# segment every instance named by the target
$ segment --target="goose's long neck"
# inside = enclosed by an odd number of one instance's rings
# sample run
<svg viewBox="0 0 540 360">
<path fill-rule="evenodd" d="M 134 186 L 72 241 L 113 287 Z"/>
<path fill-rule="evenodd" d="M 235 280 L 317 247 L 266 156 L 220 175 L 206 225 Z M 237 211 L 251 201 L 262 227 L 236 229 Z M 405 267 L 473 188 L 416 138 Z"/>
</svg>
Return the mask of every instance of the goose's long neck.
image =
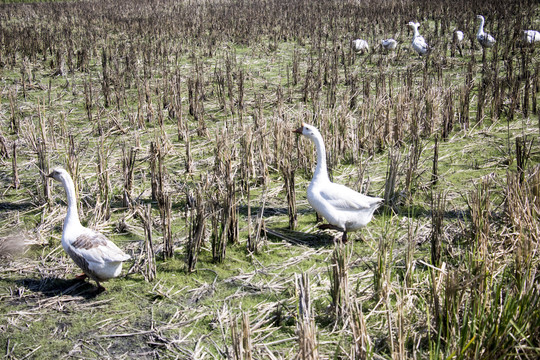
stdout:
<svg viewBox="0 0 540 360">
<path fill-rule="evenodd" d="M 413 26 L 414 32 L 413 39 L 418 37 L 419 36 L 420 36 L 418 29 L 416 26 Z"/>
<path fill-rule="evenodd" d="M 62 183 L 67 195 L 68 208 L 66 218 L 64 224 L 64 230 L 67 225 L 80 225 L 80 222 L 78 214 L 76 193 L 75 192 L 75 187 L 73 181 L 70 177 L 62 177 Z"/>
<path fill-rule="evenodd" d="M 317 158 L 317 162 L 313 180 L 329 180 L 328 176 L 326 158 L 326 152 L 324 142 L 322 137 L 320 134 L 316 134 L 316 135 L 313 139 L 316 148 Z"/>
<path fill-rule="evenodd" d="M 484 20 L 485 22 L 484 18 L 480 18 L 480 24 L 479 29 L 477 35 L 478 36 L 483 35 L 484 33 L 484 29 L 483 31 L 484 25 Z"/>
</svg>

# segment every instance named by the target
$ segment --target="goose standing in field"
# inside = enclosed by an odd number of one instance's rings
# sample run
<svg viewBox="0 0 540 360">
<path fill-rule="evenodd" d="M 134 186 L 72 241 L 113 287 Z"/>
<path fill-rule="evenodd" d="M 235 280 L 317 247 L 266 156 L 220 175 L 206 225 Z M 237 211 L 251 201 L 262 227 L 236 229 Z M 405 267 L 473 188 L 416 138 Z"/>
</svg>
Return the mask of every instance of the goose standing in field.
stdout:
<svg viewBox="0 0 540 360">
<path fill-rule="evenodd" d="M 536 42 L 540 42 L 540 32 L 539 32 L 535 30 L 524 30 L 523 33 L 523 40 L 527 43 L 532 44 Z"/>
<path fill-rule="evenodd" d="M 484 26 L 485 20 L 483 16 L 481 15 L 477 15 L 477 19 L 480 19 L 480 24 L 476 37 L 479 42 L 483 48 L 489 48 L 493 47 L 496 42 L 496 40 L 489 34 L 484 32 Z"/>
<path fill-rule="evenodd" d="M 96 281 L 99 290 L 103 291 L 105 288 L 99 283 L 120 275 L 122 267 L 122 262 L 130 259 L 130 256 L 117 247 L 114 243 L 101 234 L 95 231 L 82 226 L 79 220 L 77 208 L 77 200 L 73 180 L 66 170 L 59 168 L 55 168 L 48 176 L 62 183 L 67 195 L 68 208 L 66 217 L 64 223 L 61 242 L 63 247 L 66 252 L 79 267 L 83 270 L 84 274 L 77 277 L 81 279 L 88 277 Z"/>
<path fill-rule="evenodd" d="M 369 50 L 369 45 L 367 41 L 362 39 L 354 39 L 356 40 L 352 40 L 351 43 L 352 49 L 356 52 L 362 52 L 362 53 L 370 51 Z"/>
<path fill-rule="evenodd" d="M 397 45 L 397 41 L 391 38 L 387 39 L 385 39 L 381 41 L 381 46 L 387 51 L 396 49 Z"/>
<path fill-rule="evenodd" d="M 412 42 L 412 46 L 415 51 L 420 55 L 424 55 L 431 51 L 425 40 L 419 33 L 418 28 L 421 25 L 412 21 L 407 24 L 414 29 L 414 33 Z"/>
<path fill-rule="evenodd" d="M 464 34 L 463 32 L 459 30 L 455 30 L 454 33 L 456 42 L 459 43 L 461 43 L 462 42 L 464 38 Z"/>
<path fill-rule="evenodd" d="M 371 220 L 374 212 L 383 202 L 382 198 L 368 196 L 359 193 L 343 185 L 331 182 L 328 176 L 326 162 L 326 153 L 323 139 L 318 129 L 313 126 L 303 123 L 301 127 L 293 131 L 305 136 L 311 140 L 315 145 L 317 154 L 317 162 L 315 172 L 307 190 L 307 200 L 314 210 L 325 218 L 329 224 L 319 226 L 320 229 L 334 229 L 343 232 L 342 241 L 347 242 L 347 232 L 357 230 L 367 225 Z"/>
<path fill-rule="evenodd" d="M 453 43 L 455 47 L 456 48 L 457 48 L 460 54 L 460 56 L 464 56 L 462 54 L 462 42 L 464 38 L 464 34 L 463 32 L 459 30 L 455 30 L 453 34 Z M 452 49 L 452 57 L 454 52 Z"/>
</svg>

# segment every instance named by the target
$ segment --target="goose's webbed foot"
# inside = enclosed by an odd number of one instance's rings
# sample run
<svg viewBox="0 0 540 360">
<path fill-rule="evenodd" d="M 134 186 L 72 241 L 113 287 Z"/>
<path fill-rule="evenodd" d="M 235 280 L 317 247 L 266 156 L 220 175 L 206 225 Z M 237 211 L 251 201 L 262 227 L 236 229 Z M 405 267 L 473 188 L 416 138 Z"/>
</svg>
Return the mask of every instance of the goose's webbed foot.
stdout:
<svg viewBox="0 0 540 360">
<path fill-rule="evenodd" d="M 106 291 L 106 288 L 102 286 L 99 282 L 96 282 L 98 287 L 96 291 L 98 294 L 103 292 Z"/>
<path fill-rule="evenodd" d="M 330 224 L 321 224 L 317 225 L 317 228 L 321 230 L 335 230 L 339 231 L 344 232 L 345 230 L 337 226 Z"/>
<path fill-rule="evenodd" d="M 75 279 L 82 281 L 84 281 L 87 277 L 88 276 L 84 273 L 82 273 L 80 274 L 76 276 L 75 275 Z"/>
</svg>

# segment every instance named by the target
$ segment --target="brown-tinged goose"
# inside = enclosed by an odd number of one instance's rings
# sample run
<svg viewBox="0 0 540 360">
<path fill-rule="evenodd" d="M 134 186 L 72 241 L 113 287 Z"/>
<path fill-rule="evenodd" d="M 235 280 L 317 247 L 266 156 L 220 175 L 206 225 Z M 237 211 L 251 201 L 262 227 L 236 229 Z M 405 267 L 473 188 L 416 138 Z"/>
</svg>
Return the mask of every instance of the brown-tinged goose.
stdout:
<svg viewBox="0 0 540 360">
<path fill-rule="evenodd" d="M 97 282 L 99 290 L 106 290 L 100 283 L 120 275 L 123 261 L 129 260 L 130 256 L 125 253 L 112 242 L 100 233 L 81 225 L 78 214 L 77 207 L 77 201 L 74 184 L 72 178 L 66 170 L 61 168 L 55 168 L 48 176 L 62 183 L 67 195 L 68 207 L 67 214 L 64 223 L 61 243 L 66 252 L 79 267 L 83 270 L 84 274 L 78 277 L 83 279 L 87 276 Z"/>
</svg>

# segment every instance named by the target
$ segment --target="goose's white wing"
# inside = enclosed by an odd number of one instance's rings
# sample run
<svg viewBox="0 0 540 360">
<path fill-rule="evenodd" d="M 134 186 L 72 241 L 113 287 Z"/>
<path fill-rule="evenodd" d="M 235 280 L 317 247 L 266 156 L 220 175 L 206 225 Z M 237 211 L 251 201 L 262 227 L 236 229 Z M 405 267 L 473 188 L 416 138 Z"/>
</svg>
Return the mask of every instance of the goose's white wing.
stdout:
<svg viewBox="0 0 540 360">
<path fill-rule="evenodd" d="M 423 53 L 427 52 L 429 48 L 425 40 L 422 36 L 419 36 L 415 38 L 413 42 L 413 46 L 419 51 Z"/>
<path fill-rule="evenodd" d="M 366 196 L 340 184 L 331 183 L 326 186 L 322 187 L 320 193 L 321 197 L 331 205 L 338 210 L 348 211 L 368 209 L 382 202 L 382 198 Z"/>
<path fill-rule="evenodd" d="M 530 43 L 539 42 L 540 40 L 540 32 L 533 30 L 524 30 L 524 40 Z"/>
<path fill-rule="evenodd" d="M 382 45 L 384 48 L 392 50 L 396 48 L 397 44 L 397 42 L 393 39 L 386 39 L 381 41 Z"/>
<path fill-rule="evenodd" d="M 496 42 L 496 40 L 490 34 L 484 33 L 479 35 L 478 34 L 477 38 L 481 45 L 485 47 L 492 47 Z"/>
<path fill-rule="evenodd" d="M 126 254 L 111 241 L 109 240 L 103 235 L 99 233 L 88 229 L 88 231 L 81 234 L 70 245 L 70 251 L 75 255 L 82 258 L 88 262 L 101 263 L 121 262 L 130 259 L 130 256 Z"/>
</svg>

